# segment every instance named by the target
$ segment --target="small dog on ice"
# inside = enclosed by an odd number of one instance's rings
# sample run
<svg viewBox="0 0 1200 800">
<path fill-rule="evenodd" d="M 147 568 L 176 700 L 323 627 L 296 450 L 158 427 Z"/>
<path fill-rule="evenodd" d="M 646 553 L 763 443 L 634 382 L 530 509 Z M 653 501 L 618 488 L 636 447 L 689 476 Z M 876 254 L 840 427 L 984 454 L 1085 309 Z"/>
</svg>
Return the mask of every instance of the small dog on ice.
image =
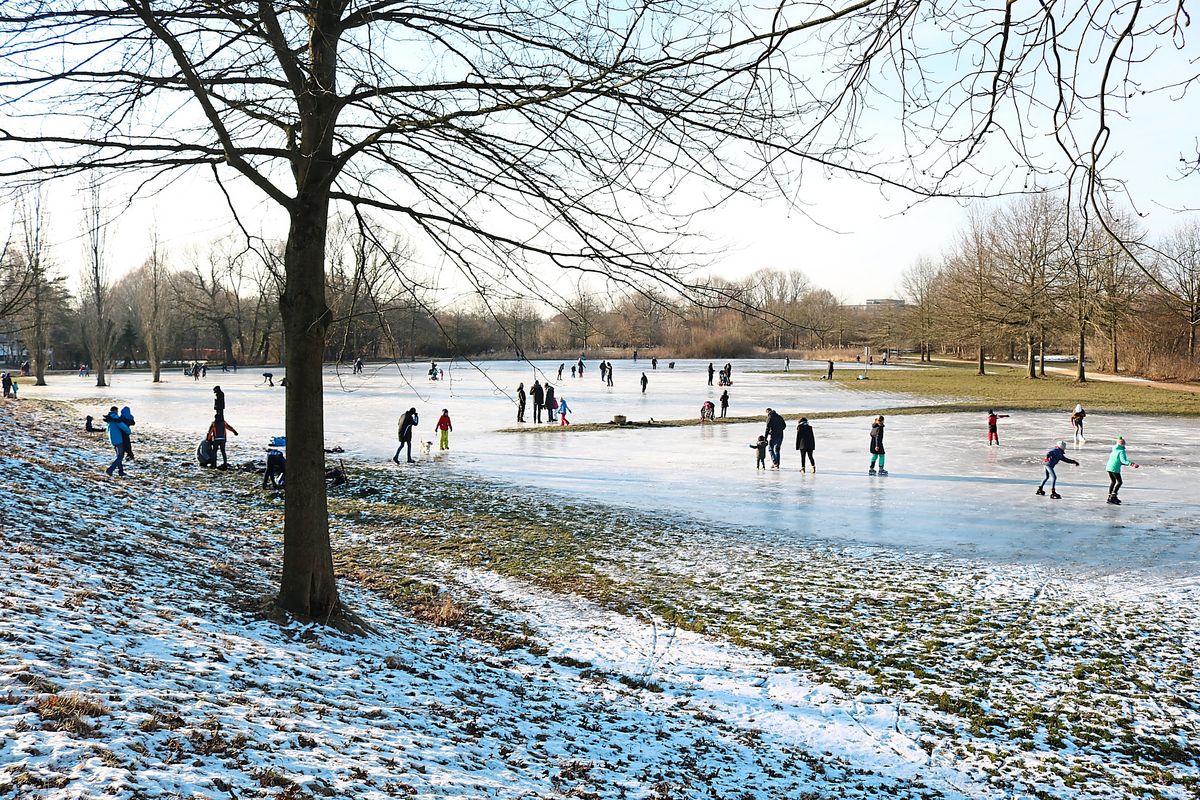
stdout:
<svg viewBox="0 0 1200 800">
<path fill-rule="evenodd" d="M 422 455 L 428 457 L 430 454 L 433 443 L 432 441 L 423 441 L 419 442 L 420 450 Z"/>
</svg>

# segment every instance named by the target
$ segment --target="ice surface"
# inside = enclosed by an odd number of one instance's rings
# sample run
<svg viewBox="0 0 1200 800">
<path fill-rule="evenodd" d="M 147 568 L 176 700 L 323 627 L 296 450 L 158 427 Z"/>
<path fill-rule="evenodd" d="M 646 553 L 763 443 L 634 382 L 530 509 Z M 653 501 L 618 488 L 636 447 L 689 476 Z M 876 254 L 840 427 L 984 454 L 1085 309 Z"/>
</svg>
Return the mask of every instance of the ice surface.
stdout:
<svg viewBox="0 0 1200 800">
<path fill-rule="evenodd" d="M 1022 563 L 1049 563 L 1101 573 L 1139 568 L 1174 576 L 1193 574 L 1200 561 L 1200 511 L 1191 459 L 1200 444 L 1200 427 L 1192 420 L 1092 412 L 1088 418 L 1089 442 L 1070 452 L 1083 466 L 1059 466 L 1061 501 L 1032 494 L 1042 475 L 1041 457 L 1057 438 L 1071 439 L 1067 413 L 1022 412 L 1000 422 L 1001 447 L 986 447 L 984 414 L 942 414 L 892 417 L 887 425 L 888 477 L 867 477 L 869 415 L 815 422 L 819 474 L 801 474 L 793 443 L 798 414 L 933 403 L 919 397 L 848 390 L 840 386 L 751 371 L 780 368 L 779 361 L 734 360 L 730 415 L 761 414 L 768 405 L 784 413 L 789 422 L 781 471 L 756 471 L 750 444 L 762 430 L 761 424 L 586 432 L 500 433 L 495 429 L 515 425 L 515 385 L 549 378 L 570 405 L 574 422 L 608 421 L 617 413 L 635 420 L 697 417 L 703 400 L 717 400 L 722 388 L 707 386 L 706 361 L 677 360 L 675 370 L 641 361 L 615 361 L 614 388 L 601 384 L 597 361 L 589 360 L 584 377 L 556 380 L 558 362 L 443 363 L 446 381 L 427 381 L 428 364 L 371 366 L 359 377 L 344 369 L 327 371 L 326 444 L 344 446 L 347 458 L 382 460 L 394 452 L 397 418 L 411 405 L 421 413 L 417 441 L 436 440 L 432 426 L 442 408 L 448 408 L 455 426 L 450 451 L 399 469 L 446 469 L 499 479 L 519 491 L 555 492 L 645 510 L 671 518 L 689 517 L 753 531 L 791 546 L 815 539 L 924 550 Z M 231 459 L 259 457 L 268 438 L 283 432 L 283 389 L 261 387 L 261 367 L 227 375 L 213 370 L 199 382 L 173 372 L 157 386 L 144 374 L 121 375 L 107 391 L 73 377 L 55 377 L 50 388 L 23 387 L 22 397 L 79 400 L 97 417 L 110 404 L 131 405 L 140 425 L 204 434 L 212 414 L 212 384 L 226 391 L 227 419 L 242 435 L 230 441 Z M 1124 506 L 1107 506 L 1106 458 L 1112 439 L 1120 433 L 1128 439 L 1130 457 L 1144 469 L 1125 468 Z M 637 381 L 643 370 L 651 383 L 643 396 Z"/>
</svg>

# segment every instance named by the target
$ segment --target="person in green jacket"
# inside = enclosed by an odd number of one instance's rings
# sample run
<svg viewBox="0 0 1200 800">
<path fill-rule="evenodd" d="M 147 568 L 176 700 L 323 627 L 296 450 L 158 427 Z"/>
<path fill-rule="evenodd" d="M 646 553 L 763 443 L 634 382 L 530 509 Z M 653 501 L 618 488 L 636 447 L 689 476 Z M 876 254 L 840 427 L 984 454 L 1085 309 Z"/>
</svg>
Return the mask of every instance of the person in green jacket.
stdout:
<svg viewBox="0 0 1200 800">
<path fill-rule="evenodd" d="M 1123 437 L 1118 437 L 1112 449 L 1107 465 L 1107 471 L 1110 478 L 1110 490 L 1107 502 L 1111 504 L 1121 505 L 1118 493 L 1122 485 L 1121 469 L 1122 465 L 1129 465 L 1137 469 L 1140 465 L 1129 460 L 1126 453 L 1126 443 Z"/>
</svg>

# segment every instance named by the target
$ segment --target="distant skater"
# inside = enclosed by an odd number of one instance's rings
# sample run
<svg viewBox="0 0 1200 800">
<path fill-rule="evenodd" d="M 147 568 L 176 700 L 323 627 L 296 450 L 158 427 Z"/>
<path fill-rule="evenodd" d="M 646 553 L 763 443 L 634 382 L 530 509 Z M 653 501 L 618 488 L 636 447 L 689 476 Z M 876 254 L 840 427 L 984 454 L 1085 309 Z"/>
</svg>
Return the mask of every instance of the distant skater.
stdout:
<svg viewBox="0 0 1200 800">
<path fill-rule="evenodd" d="M 567 415 L 571 411 L 564 397 L 560 399 L 558 409 L 559 415 L 560 427 L 564 427 L 570 425 Z"/>
<path fill-rule="evenodd" d="M 407 463 L 414 463 L 411 453 L 413 431 L 419 423 L 419 416 L 415 407 L 408 409 L 398 423 L 398 437 L 399 445 L 392 459 L 395 463 L 399 463 L 399 454 L 407 448 Z"/>
<path fill-rule="evenodd" d="M 265 383 L 270 387 L 274 387 L 273 377 L 273 373 L 267 372 L 261 374 Z"/>
<path fill-rule="evenodd" d="M 771 469 L 780 469 L 781 451 L 786 423 L 783 417 L 772 409 L 766 409 L 767 417 L 765 434 L 768 438 L 768 448 L 772 462 Z"/>
<path fill-rule="evenodd" d="M 724 418 L 726 417 L 729 405 L 729 398 L 728 391 L 724 390 L 719 398 L 720 412 L 720 417 Z"/>
<path fill-rule="evenodd" d="M 219 414 L 223 414 L 225 410 L 225 397 L 224 393 L 219 385 L 213 386 L 214 402 L 214 411 Z"/>
<path fill-rule="evenodd" d="M 1107 503 L 1117 505 L 1121 504 L 1118 494 L 1123 483 L 1120 469 L 1124 465 L 1131 466 L 1137 469 L 1141 466 L 1129 460 L 1126 453 L 1126 443 L 1123 437 L 1118 437 L 1112 449 L 1107 466 L 1107 471 L 1110 478 L 1110 491 L 1108 496 Z"/>
<path fill-rule="evenodd" d="M 834 371 L 834 363 L 831 359 L 828 362 L 826 378 L 828 380 L 832 380 Z"/>
<path fill-rule="evenodd" d="M 882 415 L 875 418 L 871 427 L 870 440 L 870 447 L 871 459 L 868 474 L 873 475 L 888 476 L 888 472 L 885 468 L 886 454 L 884 444 L 884 419 Z M 878 470 L 875 469 L 878 461 Z"/>
<path fill-rule="evenodd" d="M 545 386 L 545 407 L 547 414 L 547 422 L 552 422 L 556 421 L 555 414 L 557 407 L 557 402 L 554 387 L 548 383 Z"/>
<path fill-rule="evenodd" d="M 544 403 L 544 390 L 540 382 L 536 379 L 530 391 L 530 395 L 533 403 L 534 419 L 534 423 L 541 423 Z"/>
<path fill-rule="evenodd" d="M 765 462 L 768 443 L 767 439 L 765 435 L 760 435 L 755 443 L 748 446 L 756 450 L 756 469 L 760 468 L 765 469 L 766 467 Z"/>
<path fill-rule="evenodd" d="M 987 418 L 987 443 L 990 447 L 993 443 L 998 447 L 1000 444 L 997 426 L 998 418 L 1007 418 L 1011 415 L 1003 414 L 999 415 L 993 410 L 989 410 Z"/>
<path fill-rule="evenodd" d="M 557 381 L 560 382 L 562 381 L 565 364 L 560 363 L 557 373 Z"/>
<path fill-rule="evenodd" d="M 613 367 L 610 361 L 606 367 L 606 371 L 605 375 L 606 383 L 608 387 L 613 387 Z"/>
<path fill-rule="evenodd" d="M 518 403 L 517 414 L 517 422 L 521 423 L 525 422 L 524 418 L 527 402 L 527 397 L 523 382 L 521 382 L 518 387 L 517 392 L 517 399 Z"/>
<path fill-rule="evenodd" d="M 571 377 L 574 378 L 576 377 L 576 366 L 573 364 L 571 367 Z"/>
<path fill-rule="evenodd" d="M 644 371 L 640 377 L 641 391 L 645 395 L 648 383 L 648 379 Z"/>
<path fill-rule="evenodd" d="M 1084 421 L 1086 413 L 1081 404 L 1077 404 L 1071 416 L 1071 421 L 1074 431 L 1074 440 L 1075 444 L 1086 443 L 1086 439 L 1084 436 Z"/>
<path fill-rule="evenodd" d="M 652 370 L 656 370 L 657 368 L 658 361 L 657 357 L 652 357 L 651 362 Z"/>
<path fill-rule="evenodd" d="M 1047 480 L 1051 481 L 1051 491 L 1050 496 L 1053 500 L 1062 498 L 1056 491 L 1056 472 L 1055 468 L 1059 462 L 1065 462 L 1079 467 L 1079 462 L 1067 457 L 1065 453 L 1066 441 L 1060 441 L 1047 452 L 1044 458 L 1044 466 L 1045 474 L 1042 482 L 1036 491 L 1035 495 L 1045 495 L 1044 487 Z"/>
<path fill-rule="evenodd" d="M 715 372 L 714 364 L 710 362 L 707 369 L 708 383 L 709 387 L 713 385 L 713 380 Z"/>
<path fill-rule="evenodd" d="M 812 471 L 815 475 L 816 470 L 814 454 L 815 446 L 815 438 L 813 430 L 806 417 L 801 417 L 797 425 L 796 448 L 801 453 L 801 472 L 806 472 L 806 461 L 812 465 Z"/>
<path fill-rule="evenodd" d="M 112 406 L 103 419 L 106 424 L 110 442 L 114 449 L 115 457 L 113 461 L 106 470 L 106 474 L 111 477 L 115 470 L 121 478 L 125 476 L 123 465 L 125 454 L 125 440 L 129 433 L 129 426 L 123 422 L 116 406 Z"/>
<path fill-rule="evenodd" d="M 449 450 L 449 434 L 453 429 L 451 420 L 447 409 L 444 408 L 436 424 L 435 428 L 439 433 L 439 450 Z"/>
<path fill-rule="evenodd" d="M 790 356 L 785 356 L 785 372 L 789 372 L 790 370 Z"/>
</svg>

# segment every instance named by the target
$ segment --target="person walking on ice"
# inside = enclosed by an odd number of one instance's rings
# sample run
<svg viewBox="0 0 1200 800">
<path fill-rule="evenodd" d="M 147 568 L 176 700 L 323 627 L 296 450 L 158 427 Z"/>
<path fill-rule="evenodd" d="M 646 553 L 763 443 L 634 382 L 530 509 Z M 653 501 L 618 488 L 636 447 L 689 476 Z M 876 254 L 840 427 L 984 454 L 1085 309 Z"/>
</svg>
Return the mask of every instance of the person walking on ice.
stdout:
<svg viewBox="0 0 1200 800">
<path fill-rule="evenodd" d="M 1086 413 L 1081 404 L 1077 404 L 1071 416 L 1071 421 L 1074 431 L 1074 443 L 1077 445 L 1081 443 L 1086 443 L 1084 436 L 1084 421 Z"/>
<path fill-rule="evenodd" d="M 806 461 L 812 465 L 812 472 L 816 474 L 815 459 L 813 455 L 815 448 L 815 438 L 813 430 L 806 417 L 801 417 L 798 422 L 797 429 L 796 448 L 801 454 L 801 471 L 806 472 Z"/>
<path fill-rule="evenodd" d="M 728 391 L 724 390 L 719 398 L 720 412 L 720 418 L 726 418 L 729 404 L 729 398 Z"/>
<path fill-rule="evenodd" d="M 770 453 L 772 462 L 771 469 L 780 469 L 781 450 L 786 422 L 783 417 L 772 409 L 766 409 L 767 417 L 765 434 L 768 438 L 768 449 Z"/>
<path fill-rule="evenodd" d="M 993 443 L 997 446 L 1001 445 L 998 435 L 997 424 L 998 418 L 1007 418 L 1011 415 L 1003 414 L 999 415 L 993 410 L 989 410 L 987 420 L 987 443 L 990 447 Z"/>
<path fill-rule="evenodd" d="M 886 454 L 884 444 L 884 419 L 882 415 L 875 418 L 871 427 L 870 440 L 870 446 L 871 459 L 868 474 L 873 475 L 888 476 L 888 472 L 885 468 Z M 878 462 L 878 470 L 875 468 Z"/>
<path fill-rule="evenodd" d="M 398 424 L 398 437 L 399 445 L 393 457 L 393 462 L 399 463 L 399 454 L 407 447 L 407 462 L 412 463 L 416 460 L 412 459 L 411 451 L 413 431 L 419 422 L 419 416 L 414 406 L 408 410 L 400 420 Z"/>
<path fill-rule="evenodd" d="M 1118 496 L 1122 484 L 1121 467 L 1127 465 L 1139 469 L 1140 465 L 1129 460 L 1126 453 L 1126 443 L 1123 437 L 1118 437 L 1112 449 L 1107 466 L 1107 470 L 1110 480 L 1110 490 L 1107 500 L 1108 504 L 1120 505 L 1121 501 Z"/>
<path fill-rule="evenodd" d="M 530 395 L 533 403 L 534 419 L 534 423 L 541 423 L 545 397 L 544 390 L 540 382 L 536 379 L 530 391 Z"/>
<path fill-rule="evenodd" d="M 756 469 L 760 468 L 765 469 L 765 462 L 768 443 L 767 439 L 765 435 L 760 435 L 755 443 L 748 446 L 756 450 Z"/>
<path fill-rule="evenodd" d="M 1066 441 L 1059 441 L 1055 446 L 1049 450 L 1044 458 L 1045 475 L 1041 484 L 1034 494 L 1041 496 L 1045 494 L 1044 487 L 1047 480 L 1051 481 L 1051 489 L 1050 498 L 1055 499 L 1061 499 L 1061 495 L 1056 492 L 1056 472 L 1055 468 L 1059 462 L 1065 462 L 1079 467 L 1079 462 L 1067 457 L 1065 451 Z"/>
<path fill-rule="evenodd" d="M 453 430 L 451 420 L 447 409 L 444 408 L 436 424 L 435 428 L 439 433 L 439 450 L 449 450 L 449 433 Z"/>
<path fill-rule="evenodd" d="M 567 415 L 571 411 L 564 397 L 559 400 L 558 410 L 559 414 L 560 427 L 564 427 L 570 425 Z"/>
<path fill-rule="evenodd" d="M 648 379 L 644 371 L 640 377 L 641 390 L 644 395 L 648 384 Z"/>
</svg>

